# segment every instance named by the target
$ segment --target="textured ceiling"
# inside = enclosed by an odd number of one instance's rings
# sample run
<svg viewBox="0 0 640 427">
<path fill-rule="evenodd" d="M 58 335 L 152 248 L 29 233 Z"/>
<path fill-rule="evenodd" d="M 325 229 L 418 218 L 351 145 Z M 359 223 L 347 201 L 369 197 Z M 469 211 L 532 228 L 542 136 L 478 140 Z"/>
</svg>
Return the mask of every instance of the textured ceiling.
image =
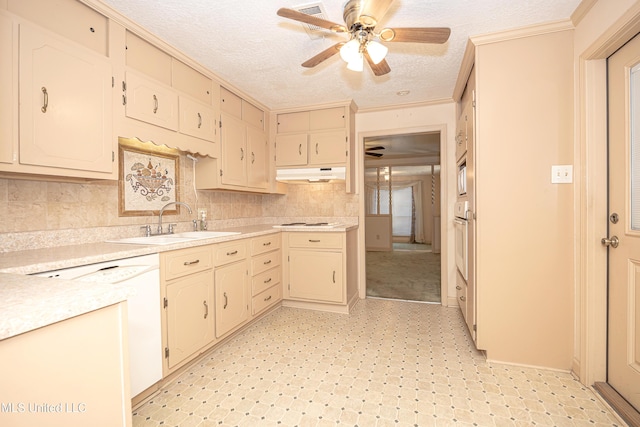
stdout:
<svg viewBox="0 0 640 427">
<path fill-rule="evenodd" d="M 376 28 L 393 27 L 451 27 L 450 41 L 443 45 L 407 43 L 388 43 L 389 52 L 386 58 L 392 72 L 377 78 L 366 65 L 363 73 L 348 71 L 344 62 L 336 55 L 312 69 L 303 68 L 299 64 L 339 41 L 346 40 L 346 36 L 327 32 L 325 38 L 311 39 L 300 23 L 277 16 L 276 11 L 281 7 L 295 8 L 314 2 L 293 0 L 101 0 L 166 41 L 272 110 L 353 99 L 360 109 L 447 99 L 451 98 L 468 37 L 539 23 L 568 19 L 581 0 L 396 0 Z M 322 0 L 328 20 L 343 24 L 342 13 L 345 0 Z M 398 91 L 411 91 L 407 96 L 397 96 Z"/>
</svg>

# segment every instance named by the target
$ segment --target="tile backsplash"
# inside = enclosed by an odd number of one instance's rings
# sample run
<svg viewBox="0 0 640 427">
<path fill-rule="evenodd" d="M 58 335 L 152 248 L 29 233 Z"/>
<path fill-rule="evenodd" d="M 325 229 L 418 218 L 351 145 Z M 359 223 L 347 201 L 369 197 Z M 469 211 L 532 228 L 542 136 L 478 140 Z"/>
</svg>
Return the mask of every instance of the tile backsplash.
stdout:
<svg viewBox="0 0 640 427">
<path fill-rule="evenodd" d="M 157 224 L 157 215 L 129 217 L 120 217 L 118 213 L 118 181 L 97 181 L 84 183 L 43 181 L 0 178 L 0 252 L 4 252 L 100 241 L 106 238 L 116 238 L 142 234 L 141 227 L 147 224 Z M 344 193 L 344 183 L 290 184 L 286 195 L 241 193 L 237 192 L 206 190 L 195 191 L 193 180 L 193 163 L 185 159 L 180 162 L 181 171 L 178 185 L 179 199 L 192 207 L 194 213 L 190 215 L 186 209 L 181 209 L 179 215 L 166 215 L 164 222 L 178 223 L 178 231 L 188 231 L 198 209 L 206 208 L 209 229 L 263 223 L 279 223 L 294 218 L 313 220 L 336 218 L 358 220 L 358 195 Z"/>
</svg>

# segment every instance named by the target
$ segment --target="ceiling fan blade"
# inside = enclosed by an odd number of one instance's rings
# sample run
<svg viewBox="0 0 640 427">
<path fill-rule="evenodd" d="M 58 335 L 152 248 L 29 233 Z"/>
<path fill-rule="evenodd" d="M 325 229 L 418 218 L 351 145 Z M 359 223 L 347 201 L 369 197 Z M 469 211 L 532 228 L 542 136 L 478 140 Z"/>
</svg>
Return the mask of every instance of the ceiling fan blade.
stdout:
<svg viewBox="0 0 640 427">
<path fill-rule="evenodd" d="M 367 155 L 368 155 L 376 157 L 382 157 L 383 155 L 382 153 L 366 152 L 364 153 Z"/>
<path fill-rule="evenodd" d="M 367 50 L 365 50 L 364 55 L 369 65 L 376 76 L 381 76 L 389 73 L 391 70 L 388 64 L 385 59 L 377 64 L 374 63 L 369 54 Z"/>
<path fill-rule="evenodd" d="M 444 43 L 448 40 L 451 31 L 450 28 L 442 27 L 428 27 L 426 28 L 386 28 L 381 31 L 379 36 L 382 41 L 389 42 L 403 42 L 426 43 L 433 43 L 440 44 Z"/>
<path fill-rule="evenodd" d="M 382 150 L 386 149 L 385 148 L 384 146 L 376 146 L 372 147 L 369 147 L 365 148 L 365 151 Z"/>
<path fill-rule="evenodd" d="M 302 64 L 303 67 L 310 68 L 314 67 L 332 56 L 338 53 L 344 42 L 339 42 L 316 55 L 303 63 Z"/>
<path fill-rule="evenodd" d="M 334 32 L 346 32 L 347 30 L 345 26 L 310 15 L 292 9 L 286 8 L 281 8 L 276 12 L 279 16 L 291 19 L 312 25 L 330 30 Z"/>
</svg>

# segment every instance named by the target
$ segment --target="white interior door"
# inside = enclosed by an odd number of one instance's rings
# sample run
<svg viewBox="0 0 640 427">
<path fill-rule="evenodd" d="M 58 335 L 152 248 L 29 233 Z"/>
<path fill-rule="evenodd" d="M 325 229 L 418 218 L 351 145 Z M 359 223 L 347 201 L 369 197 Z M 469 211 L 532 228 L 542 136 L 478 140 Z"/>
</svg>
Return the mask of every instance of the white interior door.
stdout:
<svg viewBox="0 0 640 427">
<path fill-rule="evenodd" d="M 608 360 L 607 364 L 608 382 L 620 395 L 636 408 L 640 410 L 640 314 L 637 309 L 640 304 L 640 36 L 637 36 L 608 59 L 609 114 L 609 239 L 602 242 L 609 245 Z"/>
</svg>

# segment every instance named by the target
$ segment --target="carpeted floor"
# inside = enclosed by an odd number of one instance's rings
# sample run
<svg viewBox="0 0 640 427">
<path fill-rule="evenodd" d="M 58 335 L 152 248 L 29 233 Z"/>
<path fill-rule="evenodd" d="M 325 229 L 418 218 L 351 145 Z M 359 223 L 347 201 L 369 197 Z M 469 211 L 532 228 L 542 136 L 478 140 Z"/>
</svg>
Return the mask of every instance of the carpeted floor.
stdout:
<svg viewBox="0 0 640 427">
<path fill-rule="evenodd" d="M 367 286 L 367 296 L 415 301 L 434 302 L 441 303 L 440 255 L 432 252 L 400 251 L 378 252 L 366 252 Z"/>
</svg>

